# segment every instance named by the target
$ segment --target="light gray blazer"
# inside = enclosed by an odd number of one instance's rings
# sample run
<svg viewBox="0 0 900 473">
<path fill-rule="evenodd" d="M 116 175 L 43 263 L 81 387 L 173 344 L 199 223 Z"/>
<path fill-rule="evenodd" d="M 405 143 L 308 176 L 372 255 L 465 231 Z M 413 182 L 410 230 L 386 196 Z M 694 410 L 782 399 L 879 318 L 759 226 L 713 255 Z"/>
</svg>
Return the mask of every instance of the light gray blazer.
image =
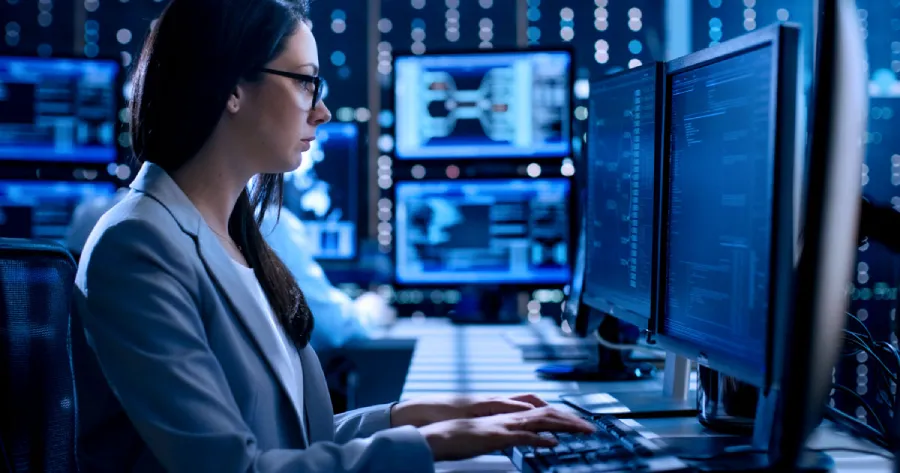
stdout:
<svg viewBox="0 0 900 473">
<path fill-rule="evenodd" d="M 390 428 L 390 405 L 377 406 L 334 416 L 321 366 L 311 346 L 300 351 L 304 387 L 295 390 L 302 399 L 291 399 L 275 340 L 249 289 L 242 284 L 231 259 L 193 205 L 168 174 L 156 165 L 145 164 L 133 183 L 131 192 L 99 221 L 85 245 L 76 279 L 73 349 L 78 413 L 77 454 L 83 472 L 295 472 L 299 473 L 428 472 L 434 470 L 432 454 L 422 435 L 413 427 Z M 300 409 L 304 409 L 307 429 L 302 428 Z"/>
</svg>

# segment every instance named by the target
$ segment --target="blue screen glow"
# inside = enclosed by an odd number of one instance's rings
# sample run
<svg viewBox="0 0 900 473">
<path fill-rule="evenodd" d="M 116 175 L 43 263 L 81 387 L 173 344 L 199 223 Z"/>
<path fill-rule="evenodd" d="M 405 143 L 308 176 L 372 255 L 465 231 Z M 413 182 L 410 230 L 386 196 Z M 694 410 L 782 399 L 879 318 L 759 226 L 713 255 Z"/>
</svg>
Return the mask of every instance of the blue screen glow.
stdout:
<svg viewBox="0 0 900 473">
<path fill-rule="evenodd" d="M 767 46 L 724 60 L 674 74 L 671 78 L 669 208 L 665 305 L 661 329 L 666 334 L 697 346 L 699 350 L 736 358 L 749 366 L 764 370 L 769 293 L 774 167 L 774 154 L 771 147 L 772 123 L 772 46 Z"/>
<path fill-rule="evenodd" d="M 571 145 L 570 116 L 571 88 L 570 83 L 571 56 L 566 52 L 516 52 L 512 53 L 485 53 L 474 55 L 438 55 L 399 57 L 395 65 L 396 155 L 400 159 L 514 157 L 563 157 L 569 154 Z"/>
<path fill-rule="evenodd" d="M 588 182 L 587 217 L 587 261 L 583 302 L 604 313 L 623 316 L 630 314 L 649 321 L 651 315 L 654 235 L 655 171 L 656 100 L 657 76 L 655 68 L 645 68 L 591 83 L 591 107 L 589 115 L 587 157 Z"/>
<path fill-rule="evenodd" d="M 360 146 L 357 125 L 346 123 L 331 123 L 319 126 L 310 150 L 304 153 L 300 168 L 285 175 L 284 206 L 289 209 L 303 221 L 313 256 L 319 259 L 349 259 L 356 256 L 357 245 L 359 189 L 358 174 Z"/>
<path fill-rule="evenodd" d="M 110 196 L 116 191 L 113 183 L 49 181 L 0 181 L 0 237 L 48 239 L 63 242 L 75 209 L 82 201 L 95 197 Z"/>
<path fill-rule="evenodd" d="M 401 283 L 459 284 L 498 283 L 568 283 L 571 276 L 569 260 L 569 205 L 570 183 L 565 179 L 522 179 L 512 180 L 401 182 L 396 185 L 396 279 Z"/>
<path fill-rule="evenodd" d="M 114 162 L 117 154 L 117 97 L 118 63 L 108 60 L 17 58 L 0 56 L 0 160 L 90 162 Z"/>
</svg>

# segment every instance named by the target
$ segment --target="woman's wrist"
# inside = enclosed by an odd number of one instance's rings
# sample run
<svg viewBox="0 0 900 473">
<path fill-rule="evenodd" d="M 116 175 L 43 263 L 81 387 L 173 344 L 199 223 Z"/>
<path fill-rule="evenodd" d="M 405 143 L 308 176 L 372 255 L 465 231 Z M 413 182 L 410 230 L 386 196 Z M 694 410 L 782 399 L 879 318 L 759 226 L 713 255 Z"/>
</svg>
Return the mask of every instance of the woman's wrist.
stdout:
<svg viewBox="0 0 900 473">
<path fill-rule="evenodd" d="M 421 427 L 430 423 L 424 418 L 421 407 L 416 405 L 414 401 L 404 401 L 395 403 L 390 408 L 390 423 L 391 427 L 396 427 L 408 425 L 416 427 Z"/>
</svg>

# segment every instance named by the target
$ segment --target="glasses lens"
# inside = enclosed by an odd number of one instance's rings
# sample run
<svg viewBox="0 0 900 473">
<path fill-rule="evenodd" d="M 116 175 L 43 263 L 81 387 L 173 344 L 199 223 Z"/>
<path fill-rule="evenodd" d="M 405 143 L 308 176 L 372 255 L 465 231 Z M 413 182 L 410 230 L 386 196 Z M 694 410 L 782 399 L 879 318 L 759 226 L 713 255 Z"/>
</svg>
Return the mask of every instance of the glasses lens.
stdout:
<svg viewBox="0 0 900 473">
<path fill-rule="evenodd" d="M 318 97 L 316 102 L 321 101 L 326 99 L 328 95 L 328 87 L 327 83 L 324 79 L 320 78 L 319 88 L 319 92 Z"/>
</svg>

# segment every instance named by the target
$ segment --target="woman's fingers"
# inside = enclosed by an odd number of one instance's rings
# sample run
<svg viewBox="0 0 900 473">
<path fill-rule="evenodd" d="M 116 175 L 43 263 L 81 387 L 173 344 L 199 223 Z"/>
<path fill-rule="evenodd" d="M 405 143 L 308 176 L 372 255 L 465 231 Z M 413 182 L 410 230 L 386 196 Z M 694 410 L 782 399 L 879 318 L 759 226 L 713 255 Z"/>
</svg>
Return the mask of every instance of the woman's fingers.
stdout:
<svg viewBox="0 0 900 473">
<path fill-rule="evenodd" d="M 513 396 L 508 399 L 516 401 L 524 402 L 529 404 L 535 407 L 545 407 L 549 404 L 537 396 L 533 394 L 522 394 L 520 395 Z"/>
<path fill-rule="evenodd" d="M 560 416 L 550 412 L 546 412 L 541 415 L 526 416 L 511 420 L 507 427 L 513 430 L 517 430 L 535 432 L 556 432 L 579 433 L 591 433 L 595 431 L 594 426 L 583 420 L 573 416 L 569 416 L 564 414 Z"/>
</svg>

